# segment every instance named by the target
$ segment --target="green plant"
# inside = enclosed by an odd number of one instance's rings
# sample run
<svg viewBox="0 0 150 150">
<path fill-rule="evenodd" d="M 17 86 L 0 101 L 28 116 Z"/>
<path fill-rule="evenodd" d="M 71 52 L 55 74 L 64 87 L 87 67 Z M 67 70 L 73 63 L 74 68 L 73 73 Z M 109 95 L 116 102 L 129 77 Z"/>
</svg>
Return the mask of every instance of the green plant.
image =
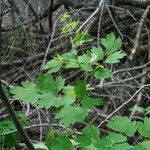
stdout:
<svg viewBox="0 0 150 150">
<path fill-rule="evenodd" d="M 138 114 L 142 114 L 144 116 L 149 116 L 150 114 L 150 106 L 149 106 L 145 108 L 138 106 L 136 106 L 131 109 L 129 110 Z"/>
<path fill-rule="evenodd" d="M 20 134 L 17 132 L 12 132 L 16 130 L 16 129 L 12 120 L 7 119 L 7 120 L 0 121 L 0 149 L 3 149 L 3 147 L 6 147 L 10 149 L 12 147 L 18 142 L 21 140 Z M 27 126 L 29 125 L 28 118 L 21 112 L 17 112 L 17 116 L 18 116 L 20 121 L 22 125 L 23 126 Z"/>
<path fill-rule="evenodd" d="M 11 90 L 11 94 L 13 94 L 13 97 L 17 99 L 26 104 L 30 103 L 34 106 L 38 108 L 44 108 L 46 109 L 55 108 L 55 118 L 59 124 L 63 124 L 63 125 L 70 130 L 65 132 L 60 133 L 54 130 L 50 131 L 47 135 L 46 142 L 44 143 L 38 143 L 34 145 L 36 149 L 51 150 L 71 150 L 74 148 L 85 150 L 130 150 L 139 149 L 148 150 L 150 143 L 150 132 L 149 128 L 150 124 L 150 118 L 144 118 L 144 122 L 137 121 L 133 121 L 127 117 L 115 116 L 108 121 L 107 126 L 109 131 L 108 135 L 103 135 L 100 129 L 93 125 L 88 122 L 89 111 L 96 106 L 102 106 L 104 102 L 101 98 L 93 97 L 89 96 L 89 93 L 92 89 L 89 84 L 87 78 L 90 77 L 94 77 L 98 80 L 106 78 L 111 77 L 111 70 L 105 68 L 106 64 L 113 64 L 119 62 L 125 55 L 122 51 L 118 50 L 122 47 L 122 42 L 120 38 L 116 38 L 113 33 L 108 34 L 106 37 L 101 39 L 100 44 L 103 46 L 99 47 L 92 46 L 89 50 L 82 53 L 78 51 L 79 46 L 83 45 L 84 43 L 93 41 L 93 38 L 86 32 L 76 33 L 71 39 L 72 41 L 72 48 L 69 52 L 59 55 L 59 54 L 45 64 L 43 67 L 46 71 L 45 75 L 41 73 L 37 78 L 35 83 L 27 81 L 21 83 L 21 86 L 14 86 Z M 84 80 L 77 79 L 73 86 L 66 83 L 64 79 L 60 76 L 58 76 L 58 72 L 62 70 L 69 70 L 72 69 L 80 70 L 84 76 Z M 68 22 L 70 15 L 66 14 L 60 19 L 67 24 L 61 29 L 62 34 L 66 34 L 76 29 L 77 25 L 77 22 Z M 134 136 L 142 136 L 143 142 L 139 143 L 135 145 L 131 145 L 128 143 L 128 139 Z M 77 123 L 81 123 L 86 122 L 85 127 L 78 134 L 74 133 L 75 131 L 74 125 Z M 14 130 L 14 128 L 7 125 L 5 130 L 9 129 Z M 4 130 L 3 126 L 0 127 Z"/>
<path fill-rule="evenodd" d="M 106 78 L 111 76 L 111 71 L 103 67 L 105 63 L 112 63 L 117 62 L 125 55 L 117 49 L 121 47 L 121 40 L 115 37 L 113 33 L 107 35 L 106 39 L 102 38 L 102 43 L 105 49 L 93 47 L 89 50 L 82 54 L 78 54 L 78 51 L 74 49 L 67 53 L 60 55 L 58 55 L 51 60 L 46 63 L 42 68 L 47 69 L 47 74 L 39 74 L 36 83 L 28 82 L 22 82 L 22 86 L 17 86 L 11 89 L 11 93 L 15 95 L 13 96 L 25 103 L 31 103 L 36 106 L 40 108 L 47 108 L 53 107 L 60 108 L 59 112 L 56 115 L 56 119 L 60 119 L 60 122 L 66 125 L 74 124 L 76 122 L 84 121 L 88 115 L 88 109 L 93 107 L 96 105 L 103 105 L 103 100 L 92 97 L 88 97 L 88 92 L 86 80 L 87 76 L 94 76 L 98 79 Z M 55 74 L 57 72 L 61 69 L 71 69 L 75 68 L 85 72 L 85 80 L 77 80 L 75 86 L 65 85 L 65 81 L 66 80 Z M 83 38 L 77 38 L 75 41 L 76 34 L 73 38 L 74 43 L 80 43 L 80 39 L 82 44 L 87 41 L 87 37 L 84 42 Z M 110 56 L 117 52 L 121 55 L 114 55 L 112 61 L 110 60 Z M 110 50 L 105 50 L 110 43 L 112 46 L 108 48 Z M 70 88 L 66 90 L 67 86 Z M 113 39 L 109 44 L 110 40 Z M 116 47 L 115 49 L 113 43 Z M 108 61 L 109 58 L 109 62 Z"/>
</svg>

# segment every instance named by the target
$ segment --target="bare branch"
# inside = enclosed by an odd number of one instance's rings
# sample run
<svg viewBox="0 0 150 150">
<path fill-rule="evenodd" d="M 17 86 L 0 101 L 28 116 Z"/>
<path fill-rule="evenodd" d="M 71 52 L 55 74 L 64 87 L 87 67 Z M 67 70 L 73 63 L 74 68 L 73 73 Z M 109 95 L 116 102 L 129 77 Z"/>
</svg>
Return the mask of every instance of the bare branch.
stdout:
<svg viewBox="0 0 150 150">
<path fill-rule="evenodd" d="M 143 85 L 140 89 L 135 92 L 130 99 L 125 102 L 119 107 L 109 115 L 108 114 L 107 118 L 102 121 L 98 126 L 99 127 L 103 124 L 109 119 L 116 113 L 130 102 L 132 101 L 134 97 L 138 94 L 146 87 L 150 87 L 150 84 L 146 84 L 148 85 Z"/>
</svg>

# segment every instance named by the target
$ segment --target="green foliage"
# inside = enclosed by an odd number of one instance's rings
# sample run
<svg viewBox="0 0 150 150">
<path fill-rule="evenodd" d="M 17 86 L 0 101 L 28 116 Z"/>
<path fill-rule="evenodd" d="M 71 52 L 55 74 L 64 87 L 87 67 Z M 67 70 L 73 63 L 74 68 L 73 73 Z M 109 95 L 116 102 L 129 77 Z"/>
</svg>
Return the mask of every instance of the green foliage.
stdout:
<svg viewBox="0 0 150 150">
<path fill-rule="evenodd" d="M 133 146 L 131 146 L 126 142 L 126 138 L 123 136 L 118 134 L 110 133 L 111 134 L 106 137 L 96 142 L 98 143 L 95 144 L 96 150 L 105 150 L 103 149 L 110 150 L 128 150 Z"/>
<path fill-rule="evenodd" d="M 78 147 L 80 147 L 84 149 L 89 149 L 90 147 L 94 147 L 93 143 L 94 143 L 100 139 L 99 134 L 100 136 L 100 132 L 98 128 L 92 125 L 88 125 L 87 127 L 83 129 L 82 134 L 78 136 L 77 137 L 75 140 L 77 143 Z"/>
<path fill-rule="evenodd" d="M 22 82 L 21 85 L 23 86 L 16 86 L 12 88 L 10 92 L 14 95 L 14 98 L 19 99 L 25 103 L 30 103 L 28 102 L 32 103 L 35 103 L 37 101 L 38 97 L 38 95 L 36 91 L 36 85 L 30 82 Z"/>
<path fill-rule="evenodd" d="M 112 54 L 120 48 L 121 48 L 122 44 L 122 42 L 120 38 L 116 38 L 114 34 L 115 33 L 111 33 L 107 35 L 106 38 L 102 38 L 101 41 L 101 42 L 105 48 L 106 50 L 107 55 L 108 55 Z"/>
<path fill-rule="evenodd" d="M 150 107 L 145 108 L 137 107 L 132 110 L 141 114 L 145 117 L 142 121 L 133 120 L 127 117 L 115 116 L 107 120 L 107 134 L 103 134 L 103 131 L 89 122 L 89 114 L 94 107 L 102 106 L 104 102 L 101 98 L 91 96 L 89 91 L 95 90 L 88 82 L 88 77 L 94 77 L 99 80 L 111 77 L 111 71 L 105 67 L 118 62 L 126 55 L 118 49 L 120 49 L 122 45 L 122 41 L 112 33 L 108 34 L 106 37 L 101 39 L 98 47 L 92 46 L 84 51 L 80 51 L 80 48 L 85 44 L 94 40 L 92 36 L 86 32 L 79 32 L 70 37 L 72 47 L 70 51 L 60 55 L 58 54 L 42 66 L 45 73 L 39 73 L 35 83 L 27 81 L 26 82 L 22 82 L 20 86 L 14 86 L 10 91 L 13 97 L 25 104 L 31 103 L 35 107 L 42 109 L 43 108 L 53 111 L 54 109 L 55 121 L 65 129 L 54 130 L 52 126 L 47 135 L 45 143 L 38 143 L 34 144 L 35 150 L 71 150 L 75 149 L 84 150 L 150 150 L 150 118 L 147 117 L 150 113 Z M 12 121 L 8 119 L 0 122 L 0 143 L 1 149 L 7 148 L 10 149 L 20 140 L 20 135 L 16 132 L 12 132 L 16 130 Z M 62 25 L 61 34 L 65 36 L 76 31 L 79 25 L 77 21 L 73 21 L 71 17 L 68 13 L 64 13 L 60 18 Z M 60 76 L 63 69 L 68 71 L 74 69 L 80 71 L 83 75 L 82 79 L 78 79 L 70 85 Z M 19 112 L 17 114 L 22 125 L 25 126 L 29 126 L 28 118 L 24 114 Z M 140 137 L 141 142 L 131 146 L 128 141 L 133 137 Z M 80 132 L 75 129 L 77 123 L 83 123 L 79 127 Z"/>
<path fill-rule="evenodd" d="M 111 64 L 119 62 L 119 60 L 123 58 L 125 55 L 125 54 L 120 51 L 118 51 L 119 47 L 120 49 L 122 45 L 122 42 L 120 38 L 116 38 L 114 34 L 112 33 L 109 34 L 105 37 L 107 38 L 102 38 L 101 42 L 105 48 L 106 49 L 106 53 L 107 57 L 105 61 L 107 63 Z"/>
<path fill-rule="evenodd" d="M 68 23 L 63 27 L 61 29 L 61 34 L 64 34 L 65 35 L 77 29 L 78 25 L 78 22 L 74 21 L 69 23 Z"/>
<path fill-rule="evenodd" d="M 65 79 L 64 79 L 60 76 L 58 76 L 57 78 L 56 76 L 55 83 L 57 90 L 57 92 L 61 91 L 63 88 L 65 84 Z"/>
<path fill-rule="evenodd" d="M 15 127 L 12 121 L 10 120 L 4 120 L 6 121 L 1 121 L 0 124 L 0 134 L 2 135 L 7 133 L 13 130 L 15 130 Z"/>
<path fill-rule="evenodd" d="M 60 55 L 49 61 L 47 63 L 43 68 L 49 70 L 46 72 L 50 73 L 53 73 L 58 72 L 61 68 L 68 69 L 72 68 L 73 69 L 79 69 L 83 71 L 84 72 L 88 72 L 88 73 L 93 75 L 98 79 L 102 79 L 106 78 L 111 77 L 111 72 L 110 70 L 105 68 L 104 65 L 106 63 L 111 64 L 116 63 L 125 56 L 125 54 L 117 50 L 121 47 L 122 43 L 120 38 L 116 38 L 114 34 L 112 33 L 107 35 L 107 37 L 102 39 L 101 42 L 104 47 L 105 48 L 100 47 L 96 47 L 94 46 L 89 50 L 82 54 L 78 54 L 77 50 L 75 49 L 79 46 L 84 44 L 85 43 L 93 40 L 89 34 L 85 32 L 75 34 L 72 40 L 73 48 L 70 52 Z"/>
<path fill-rule="evenodd" d="M 54 79 L 52 75 L 48 75 L 40 74 L 39 75 L 36 82 L 36 93 L 37 91 L 37 90 L 42 93 L 43 92 L 47 92 L 52 91 L 50 92 L 55 93 L 57 91 L 57 87 L 55 83 Z"/>
<path fill-rule="evenodd" d="M 116 133 L 110 132 L 108 136 L 105 138 L 112 141 L 112 143 L 123 143 L 127 141 L 127 137 L 119 133 Z"/>
<path fill-rule="evenodd" d="M 47 64 L 43 66 L 43 69 L 48 69 L 48 73 L 54 73 L 60 70 L 62 66 L 62 62 L 61 61 L 56 59 L 52 59 L 51 61 L 47 62 Z"/>
<path fill-rule="evenodd" d="M 145 110 L 144 109 L 143 107 L 136 106 L 132 108 L 129 110 L 136 113 L 140 113 L 143 114 Z"/>
<path fill-rule="evenodd" d="M 0 138 L 0 145 L 3 145 L 5 147 L 9 148 L 9 149 L 13 147 L 16 143 L 20 141 L 20 137 L 19 134 L 15 133 L 13 133 L 8 135 L 2 136 Z"/>
<path fill-rule="evenodd" d="M 145 108 L 137 106 L 136 106 L 131 109 L 129 110 L 135 112 L 135 113 L 139 113 L 146 117 L 147 116 L 149 116 L 150 114 L 150 106 L 149 106 Z"/>
<path fill-rule="evenodd" d="M 50 146 L 51 148 L 51 150 L 57 150 L 61 148 L 61 150 L 72 150 L 73 148 L 72 144 L 69 138 L 65 136 L 62 135 L 53 140 Z"/>
<path fill-rule="evenodd" d="M 19 111 L 17 112 L 16 113 L 20 121 L 23 126 L 28 126 L 29 124 L 29 120 L 27 116 L 22 112 Z"/>
<path fill-rule="evenodd" d="M 24 82 L 23 81 L 22 86 L 15 86 L 11 91 L 12 94 L 14 94 L 14 97 L 21 100 L 22 102 L 27 103 L 31 102 L 30 103 L 38 105 L 38 107 L 43 108 L 43 107 L 48 108 L 52 107 L 50 106 L 61 107 L 59 106 L 63 105 L 63 101 L 64 97 L 59 96 L 58 92 L 63 89 L 65 82 L 65 81 L 62 77 L 58 76 L 54 79 L 52 75 L 40 74 L 37 79 L 36 85 L 30 82 Z"/>
<path fill-rule="evenodd" d="M 5 147 L 9 148 L 9 149 L 13 147 L 17 142 L 19 142 L 21 138 L 18 132 L 11 132 L 17 129 L 15 127 L 13 122 L 14 121 L 12 121 L 8 119 L 6 120 L 0 121 L 0 146 L 3 145 Z M 20 121 L 23 126 L 29 125 L 28 120 L 28 118 L 21 112 L 17 112 L 18 117 Z"/>
<path fill-rule="evenodd" d="M 119 60 L 123 58 L 125 55 L 125 54 L 120 51 L 116 51 L 118 52 L 115 52 L 107 56 L 107 60 L 106 58 L 105 62 L 111 64 L 119 62 Z"/>
<path fill-rule="evenodd" d="M 61 16 L 61 21 L 64 22 L 62 21 L 66 22 L 70 17 L 70 15 L 66 12 Z"/>
<path fill-rule="evenodd" d="M 91 60 L 93 59 L 89 56 L 87 55 L 89 54 L 84 54 L 78 57 L 80 68 L 82 71 L 88 72 L 93 71 Z"/>
<path fill-rule="evenodd" d="M 71 141 L 69 137 L 70 136 L 70 132 L 66 132 L 68 131 L 59 134 L 58 136 L 56 132 L 57 131 L 49 131 L 47 136 L 46 139 L 46 146 L 51 150 L 57 150 L 61 148 L 63 150 L 72 150 L 73 148 L 73 146 Z"/>
<path fill-rule="evenodd" d="M 103 100 L 98 98 L 84 97 L 84 99 L 82 101 L 82 105 L 84 108 L 91 109 L 96 106 L 100 106 L 103 105 Z"/>
<path fill-rule="evenodd" d="M 65 24 L 64 25 L 61 29 L 61 34 L 64 35 L 65 35 L 72 32 L 72 31 L 76 30 L 78 26 L 78 22 L 76 21 L 72 21 L 70 15 L 68 13 L 64 13 L 61 17 L 61 22 Z"/>
<path fill-rule="evenodd" d="M 116 38 L 113 33 L 108 34 L 105 38 L 102 39 L 99 47 L 93 46 L 87 50 L 83 52 L 79 52 L 78 49 L 86 43 L 95 40 L 86 32 L 79 32 L 74 35 L 70 38 L 72 43 L 72 49 L 68 52 L 60 55 L 58 54 L 44 65 L 43 69 L 47 72 L 43 74 L 40 73 L 36 79 L 36 82 L 34 83 L 28 81 L 22 82 L 20 86 L 15 86 L 11 89 L 11 93 L 13 97 L 25 103 L 31 103 L 35 107 L 48 109 L 55 108 L 55 121 L 58 121 L 58 124 L 62 124 L 68 129 L 72 131 L 70 134 L 63 133 L 59 130 L 55 132 L 52 128 L 48 133 L 45 143 L 38 143 L 34 145 L 37 150 L 41 149 L 42 150 L 72 150 L 75 148 L 83 150 L 127 150 L 133 148 L 134 146 L 129 145 L 127 138 L 135 135 L 136 130 L 144 137 L 150 137 L 147 129 L 149 125 L 149 119 L 145 118 L 144 122 L 139 122 L 133 121 L 126 117 L 116 116 L 109 120 L 107 126 L 111 132 L 104 136 L 100 133 L 100 129 L 93 125 L 84 122 L 89 122 L 89 113 L 91 109 L 98 106 L 102 106 L 104 102 L 101 98 L 95 97 L 90 96 L 89 92 L 94 89 L 87 82 L 87 77 L 94 77 L 97 79 L 102 79 L 106 78 L 111 77 L 111 71 L 107 68 L 105 68 L 106 64 L 111 64 L 119 62 L 125 55 L 119 50 L 121 47 L 122 43 L 120 38 Z M 70 69 L 75 69 L 81 71 L 83 74 L 83 80 L 77 79 L 74 84 L 70 85 L 60 76 L 57 75 L 63 70 L 68 70 Z M 66 13 L 61 16 L 61 21 L 64 26 L 61 29 L 61 33 L 65 35 L 72 32 L 76 30 L 78 26 L 78 21 L 72 21 L 70 15 Z M 76 123 L 84 123 L 85 127 L 81 130 L 80 134 L 74 134 L 75 129 L 73 125 L 76 125 Z M 15 130 L 13 123 L 9 124 L 5 121 L 7 124 L 7 129 L 10 129 L 10 131 Z M 28 126 L 28 122 L 25 117 L 21 117 L 24 124 Z M 0 130 L 6 134 L 5 125 L 1 125 Z M 10 147 L 11 147 L 18 141 L 13 141 Z M 17 139 L 15 136 L 13 139 Z M 14 136 L 12 133 L 11 136 Z"/>
<path fill-rule="evenodd" d="M 107 135 L 105 139 L 109 140 L 110 142 L 111 140 L 111 148 L 115 150 L 121 150 L 119 149 L 126 150 L 127 150 L 131 148 L 132 146 L 127 143 L 127 137 L 121 134 L 115 133 L 111 132 L 113 133 L 110 132 L 108 136 Z"/>
<path fill-rule="evenodd" d="M 80 46 L 87 42 L 93 41 L 93 38 L 86 32 L 80 32 L 82 33 L 78 33 L 74 36 L 73 41 L 73 47 L 76 48 L 79 46 Z"/>
<path fill-rule="evenodd" d="M 138 144 L 134 147 L 130 149 L 132 150 L 149 150 L 150 146 L 150 141 L 145 141 L 143 142 Z"/>
<path fill-rule="evenodd" d="M 40 95 L 39 94 L 39 98 L 37 102 L 35 103 L 41 108 L 47 108 L 47 109 L 53 106 L 58 107 L 59 107 L 64 104 L 63 103 L 63 102 L 61 98 L 60 97 L 56 97 L 54 94 L 50 93 L 44 93 Z"/>
<path fill-rule="evenodd" d="M 141 135 L 145 137 L 149 137 L 150 139 L 150 118 L 144 118 L 144 122 L 142 123 L 143 122 L 139 122 L 139 126 L 138 130 Z"/>
<path fill-rule="evenodd" d="M 95 71 L 94 76 L 98 79 L 102 79 L 106 78 L 111 77 L 111 73 L 109 69 L 103 68 L 99 68 Z"/>
<path fill-rule="evenodd" d="M 66 106 L 60 110 L 61 111 L 57 113 L 56 118 L 56 119 L 60 119 L 60 123 L 64 123 L 65 126 L 70 126 L 68 125 L 73 124 L 77 122 L 81 122 L 85 120 L 85 119 L 88 115 L 87 109 L 81 107 L 73 106 Z"/>
<path fill-rule="evenodd" d="M 103 60 L 104 56 L 104 52 L 102 48 L 100 47 L 96 48 L 98 47 L 92 47 L 91 50 L 92 56 L 93 54 L 93 59 L 90 61 L 94 61 L 97 60 L 95 61 L 102 60 Z"/>
<path fill-rule="evenodd" d="M 74 91 L 77 97 L 82 99 L 83 98 L 86 96 L 86 85 L 85 81 L 77 81 L 76 85 L 74 87 Z"/>
<path fill-rule="evenodd" d="M 65 68 L 69 69 L 70 68 L 79 68 L 78 58 L 77 51 L 76 50 L 72 50 L 71 52 L 66 53 L 62 55 L 63 61 L 64 59 Z"/>
<path fill-rule="evenodd" d="M 108 121 L 108 122 L 107 126 L 113 130 L 126 134 L 128 136 L 133 136 L 136 131 L 138 126 L 136 122 L 134 121 L 130 121 L 132 120 L 127 117 L 116 116 L 114 117 Z"/>
<path fill-rule="evenodd" d="M 89 125 L 82 130 L 82 134 L 77 136 L 76 140 L 75 138 L 76 144 L 74 144 L 78 147 L 82 148 L 82 150 L 103 150 L 107 149 L 105 150 L 148 150 L 150 145 L 150 141 L 145 141 L 134 146 L 129 144 L 127 141 L 127 136 L 131 136 L 130 137 L 134 135 L 133 132 L 136 133 L 134 132 L 140 129 L 141 128 L 137 128 L 137 125 L 136 125 L 135 126 L 136 130 L 134 128 L 131 134 L 131 130 L 127 134 L 125 130 L 124 131 L 126 124 L 130 124 L 132 127 L 131 123 L 133 123 L 129 118 L 125 117 L 118 116 L 114 116 L 108 124 L 109 124 L 110 128 L 120 133 L 113 132 L 109 132 L 109 134 L 105 136 L 102 137 L 98 128 L 93 126 L 94 125 Z M 122 120 L 125 125 L 124 127 L 120 128 L 120 122 L 117 123 L 118 120 Z M 145 122 L 149 122 L 150 119 L 146 119 Z M 115 125 L 113 121 L 112 123 L 112 120 L 117 122 L 116 123 Z M 129 131 L 130 129 L 130 127 L 128 127 Z M 144 134 L 144 137 L 147 137 L 147 135 L 145 136 Z M 138 124 L 137 123 L 137 122 L 134 123 Z M 113 126 L 117 125 L 116 126 L 116 127 Z M 118 127 L 119 129 L 116 128 Z M 148 131 L 147 133 L 149 133 Z"/>
<path fill-rule="evenodd" d="M 124 136 L 124 135 L 117 133 L 111 133 L 111 132 L 105 137 L 100 138 L 100 132 L 98 128 L 93 126 L 94 125 L 88 125 L 84 130 L 83 128 L 82 134 L 78 136 L 77 136 L 76 140 L 77 144 L 76 145 L 84 150 L 92 150 L 90 149 L 99 150 L 121 150 L 119 149 L 127 150 L 133 147 L 127 143 L 127 137 Z"/>
</svg>

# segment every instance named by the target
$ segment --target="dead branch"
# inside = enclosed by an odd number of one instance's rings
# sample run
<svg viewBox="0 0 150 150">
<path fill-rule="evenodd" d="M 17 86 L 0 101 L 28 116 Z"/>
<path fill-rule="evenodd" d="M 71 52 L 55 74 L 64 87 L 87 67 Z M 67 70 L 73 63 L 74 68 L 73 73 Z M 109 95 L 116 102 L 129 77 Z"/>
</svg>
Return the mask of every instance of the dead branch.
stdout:
<svg viewBox="0 0 150 150">
<path fill-rule="evenodd" d="M 140 37 L 142 30 L 143 25 L 146 18 L 148 14 L 150 9 L 150 5 L 148 6 L 147 7 L 144 12 L 139 24 L 137 34 L 134 42 L 134 46 L 131 50 L 131 55 L 130 53 L 129 59 L 132 60 L 137 51 L 139 45 Z"/>
<path fill-rule="evenodd" d="M 137 96 L 137 94 L 138 94 L 146 87 L 150 87 L 150 84 L 145 85 L 141 86 L 141 88 L 134 93 L 130 99 L 125 102 L 114 111 L 109 115 L 108 114 L 107 118 L 102 121 L 98 126 L 99 127 L 103 124 L 109 119 L 116 113 L 125 106 L 132 101 L 135 96 Z"/>
</svg>

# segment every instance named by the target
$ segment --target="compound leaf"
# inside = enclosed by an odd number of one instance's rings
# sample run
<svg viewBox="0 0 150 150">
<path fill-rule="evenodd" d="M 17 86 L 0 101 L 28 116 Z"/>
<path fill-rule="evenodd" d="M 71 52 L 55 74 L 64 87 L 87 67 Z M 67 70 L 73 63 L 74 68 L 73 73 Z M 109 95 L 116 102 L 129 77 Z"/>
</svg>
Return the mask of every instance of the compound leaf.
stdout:
<svg viewBox="0 0 150 150">
<path fill-rule="evenodd" d="M 12 97 L 16 97 L 15 98 L 20 100 L 25 103 L 34 103 L 36 102 L 38 98 L 38 94 L 36 90 L 36 85 L 30 82 L 22 82 L 22 84 L 21 82 L 22 86 L 14 86 L 11 90 L 10 92 L 15 96 Z"/>
<path fill-rule="evenodd" d="M 113 53 L 119 49 L 120 47 L 121 49 L 122 43 L 122 42 L 120 38 L 116 38 L 114 34 L 115 33 L 111 33 L 107 35 L 106 38 L 102 38 L 101 42 L 105 48 L 107 53 L 107 55 L 109 55 Z"/>
<path fill-rule="evenodd" d="M 57 72 L 61 69 L 62 65 L 62 62 L 59 60 L 53 59 L 49 61 L 43 66 L 44 69 L 48 69 L 48 73 L 53 73 Z"/>
<path fill-rule="evenodd" d="M 146 137 L 150 137 L 150 118 L 144 118 L 144 122 L 142 123 L 143 122 L 139 122 L 138 132 L 143 136 Z"/>
<path fill-rule="evenodd" d="M 104 53 L 102 48 L 100 47 L 96 48 L 98 47 L 92 47 L 91 51 L 94 55 L 95 56 L 95 60 L 103 60 L 104 56 Z M 93 59 L 94 61 L 94 58 Z"/>
<path fill-rule="evenodd" d="M 91 57 L 90 57 L 86 54 L 84 54 L 78 57 L 78 59 L 80 64 L 81 70 L 89 72 L 87 71 L 93 71 L 93 70 L 92 66 L 90 62 L 91 62 Z"/>
<path fill-rule="evenodd" d="M 102 79 L 107 78 L 112 76 L 110 75 L 112 75 L 110 70 L 105 68 L 99 68 L 99 70 L 98 68 L 94 74 L 94 76 L 98 79 Z"/>
<path fill-rule="evenodd" d="M 40 92 L 51 92 L 49 91 L 53 92 L 51 91 L 56 92 L 57 88 L 55 84 L 54 77 L 53 79 L 52 75 L 39 74 L 37 81 L 37 88 L 39 91 Z"/>
<path fill-rule="evenodd" d="M 125 55 L 125 54 L 120 51 L 118 51 L 113 53 L 109 55 L 108 55 L 105 61 L 107 63 L 111 64 L 119 62 L 119 60 L 123 58 Z"/>
<path fill-rule="evenodd" d="M 77 47 L 85 43 L 86 42 L 92 41 L 93 40 L 90 35 L 86 32 L 80 32 L 82 33 L 78 33 L 74 36 L 73 41 L 74 47 Z"/>
<path fill-rule="evenodd" d="M 94 107 L 94 106 L 98 106 L 103 105 L 103 100 L 98 98 L 84 97 L 86 98 L 83 98 L 82 102 L 82 106 L 85 108 L 90 109 Z"/>
<path fill-rule="evenodd" d="M 105 138 L 111 140 L 113 144 L 114 143 L 122 143 L 127 141 L 127 137 L 126 137 L 123 135 L 119 133 L 116 133 L 110 132 L 108 136 Z"/>
<path fill-rule="evenodd" d="M 133 136 L 136 131 L 138 126 L 136 122 L 137 121 L 133 121 L 132 123 L 131 119 L 127 118 L 129 117 L 114 116 L 113 118 L 109 120 L 107 126 L 113 130 L 126 134 L 128 136 Z"/>
<path fill-rule="evenodd" d="M 100 132 L 98 128 L 92 125 L 88 125 L 88 126 L 84 128 L 81 135 L 78 135 L 75 141 L 78 143 L 79 147 L 84 147 L 85 148 L 89 146 L 90 145 L 92 145 L 92 143 L 100 139 L 99 135 L 100 137 Z"/>
<path fill-rule="evenodd" d="M 50 92 L 48 93 L 44 93 L 40 95 L 39 96 L 38 102 L 37 100 L 36 104 L 41 108 L 46 108 L 47 109 L 51 107 L 52 106 L 59 107 L 64 104 L 63 103 L 62 98 L 58 97 L 57 97 L 51 93 Z"/>
<path fill-rule="evenodd" d="M 62 123 L 64 123 L 65 126 L 69 126 L 71 124 L 75 124 L 73 123 L 84 121 L 85 119 L 88 115 L 88 113 L 86 109 L 81 107 L 70 106 L 66 106 L 60 110 L 61 111 L 56 114 L 56 119 L 60 119 L 61 124 Z"/>
</svg>

